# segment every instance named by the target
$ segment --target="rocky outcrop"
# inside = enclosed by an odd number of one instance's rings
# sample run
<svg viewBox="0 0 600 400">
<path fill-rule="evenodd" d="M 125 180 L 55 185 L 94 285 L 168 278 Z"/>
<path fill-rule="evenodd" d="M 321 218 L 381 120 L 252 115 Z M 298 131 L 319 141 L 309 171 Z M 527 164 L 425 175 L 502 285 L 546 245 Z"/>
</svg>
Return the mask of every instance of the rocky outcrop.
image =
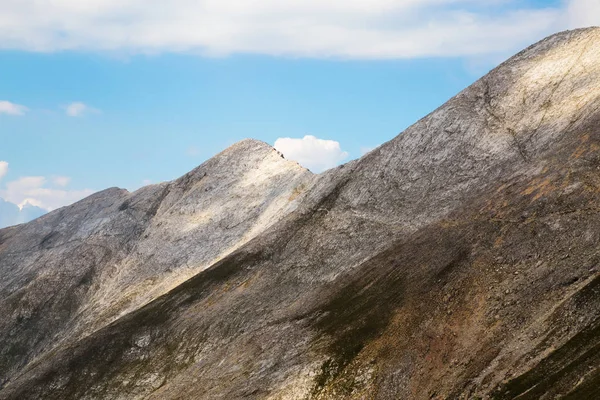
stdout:
<svg viewBox="0 0 600 400">
<path fill-rule="evenodd" d="M 254 141 L 241 142 L 175 182 L 144 188 L 132 195 L 114 188 L 26 225 L 0 231 L 0 269 L 9 276 L 0 287 L 0 311 L 12 316 L 0 326 L 3 370 L 8 370 L 0 398 L 88 399 L 253 398 L 413 398 L 595 398 L 600 395 L 600 336 L 599 211 L 600 125 L 600 28 L 559 33 L 517 54 L 405 132 L 358 160 L 316 176 L 281 158 L 273 149 Z"/>
<path fill-rule="evenodd" d="M 0 269 L 4 278 L 0 284 L 0 313 L 6 317 L 0 322 L 1 353 L 0 364 L 3 382 L 33 359 L 60 344 L 84 337 L 166 292 L 233 251 L 293 210 L 312 180 L 312 174 L 295 163 L 286 160 L 270 146 L 256 140 L 247 140 L 233 146 L 186 175 L 172 182 L 149 186 L 132 193 L 116 188 L 98 193 L 72 206 L 58 210 L 30 223 L 0 231 Z"/>
</svg>

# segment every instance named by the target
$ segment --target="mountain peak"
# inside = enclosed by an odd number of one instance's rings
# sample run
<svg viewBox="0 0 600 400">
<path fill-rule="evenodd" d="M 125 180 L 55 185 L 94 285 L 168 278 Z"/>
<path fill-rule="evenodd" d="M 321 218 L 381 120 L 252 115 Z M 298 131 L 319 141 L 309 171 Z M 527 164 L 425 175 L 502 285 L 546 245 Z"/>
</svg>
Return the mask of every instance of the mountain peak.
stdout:
<svg viewBox="0 0 600 400">
<path fill-rule="evenodd" d="M 207 161 L 191 173 L 193 173 L 199 168 L 206 164 L 210 164 L 217 163 L 221 164 L 225 162 L 231 166 L 227 169 L 235 168 L 236 165 L 244 169 L 257 167 L 259 166 L 254 164 L 264 164 L 264 161 L 269 160 L 271 164 L 278 164 L 282 168 L 295 168 L 299 167 L 306 170 L 305 168 L 300 166 L 297 162 L 285 159 L 284 155 L 267 143 L 256 139 L 248 138 L 237 142 L 227 148 Z"/>
<path fill-rule="evenodd" d="M 266 151 L 276 151 L 272 146 L 267 143 L 260 140 L 250 138 L 246 138 L 235 143 L 226 149 L 225 148 L 225 152 L 239 152 L 243 153 L 247 152 Z"/>
<path fill-rule="evenodd" d="M 284 155 L 267 143 L 260 140 L 248 138 L 235 143 L 211 158 L 201 165 L 181 178 L 199 177 L 203 176 L 208 170 L 217 171 L 221 174 L 243 173 L 253 170 L 261 170 L 265 172 L 268 170 L 280 170 L 281 172 L 285 170 L 301 170 L 308 173 L 308 170 L 294 161 L 285 159 Z"/>
<path fill-rule="evenodd" d="M 40 226 L 26 225 L 0 232 L 0 314 L 9 316 L 0 326 L 0 391 L 2 399 L 157 398 L 356 398 L 375 392 L 383 399 L 476 398 L 599 398 L 600 358 L 594 350 L 600 343 L 600 273 L 598 269 L 600 127 L 600 28 L 591 28 L 558 33 L 520 52 L 391 141 L 348 166 L 316 176 L 281 155 L 266 143 L 252 139 L 241 140 L 175 181 L 148 187 L 134 193 L 112 191 L 56 212 Z"/>
</svg>

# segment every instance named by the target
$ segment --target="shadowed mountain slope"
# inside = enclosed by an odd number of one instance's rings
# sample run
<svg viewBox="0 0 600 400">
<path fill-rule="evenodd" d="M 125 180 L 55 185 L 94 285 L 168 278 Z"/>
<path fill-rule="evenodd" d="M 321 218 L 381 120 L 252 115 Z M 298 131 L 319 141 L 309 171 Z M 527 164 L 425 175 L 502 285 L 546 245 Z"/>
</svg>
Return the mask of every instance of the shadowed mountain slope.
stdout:
<svg viewBox="0 0 600 400">
<path fill-rule="evenodd" d="M 26 225 L 0 231 L 0 267 L 10 275 L 3 284 L 2 305 L 12 318 L 0 325 L 4 362 L 9 371 L 0 398 L 91 399 L 375 398 L 379 399 L 484 398 L 598 398 L 600 385 L 600 253 L 596 246 L 600 238 L 600 28 L 559 33 L 519 53 L 393 140 L 356 161 L 315 177 L 282 159 L 269 168 L 254 164 L 237 170 L 235 183 L 229 183 L 223 154 L 256 154 L 245 147 L 259 146 L 271 160 L 277 153 L 254 142 L 243 142 L 173 183 L 145 188 L 133 194 L 112 189 Z M 84 247 L 65 247 L 71 267 L 51 249 L 83 235 L 81 227 L 86 225 Z M 36 283 L 45 275 L 72 283 L 69 293 Z M 253 205 L 261 209 L 241 231 L 228 235 Z M 245 184 L 255 185 L 262 180 L 272 195 L 249 196 Z M 205 198 L 207 169 L 221 192 Z M 93 252 L 98 242 L 111 244 L 111 254 Z M 217 225 L 186 227 L 204 220 L 213 214 Z M 56 337 L 38 340 L 40 328 Z M 130 209 L 124 225 L 117 215 Z M 94 271 L 91 278 L 79 277 L 80 271 Z M 32 304 L 30 298 L 58 299 Z M 102 236 L 91 234 L 100 221 Z"/>
</svg>

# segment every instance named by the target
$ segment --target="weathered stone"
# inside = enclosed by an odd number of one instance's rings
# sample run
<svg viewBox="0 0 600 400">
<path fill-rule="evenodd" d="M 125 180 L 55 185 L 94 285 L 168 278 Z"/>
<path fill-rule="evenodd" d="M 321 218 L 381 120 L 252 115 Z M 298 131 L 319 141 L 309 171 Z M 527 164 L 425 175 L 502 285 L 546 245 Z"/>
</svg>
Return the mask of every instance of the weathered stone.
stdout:
<svg viewBox="0 0 600 400">
<path fill-rule="evenodd" d="M 314 176 L 261 142 L 242 141 L 176 181 L 144 188 L 134 193 L 112 188 L 25 225 L 0 230 L 0 313 L 9 316 L 0 322 L 0 399 L 130 399 L 345 398 L 410 399 L 435 398 L 595 398 L 600 394 L 600 278 L 597 271 L 600 214 L 600 28 L 559 33 L 517 54 L 393 140 L 352 163 Z"/>
</svg>

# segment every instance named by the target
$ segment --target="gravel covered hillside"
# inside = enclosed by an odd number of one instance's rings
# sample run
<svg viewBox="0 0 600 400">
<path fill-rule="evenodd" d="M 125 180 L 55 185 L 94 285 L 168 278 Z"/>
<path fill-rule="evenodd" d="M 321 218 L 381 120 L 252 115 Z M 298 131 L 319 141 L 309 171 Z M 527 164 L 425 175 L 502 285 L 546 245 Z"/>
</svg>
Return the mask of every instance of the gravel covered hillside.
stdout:
<svg viewBox="0 0 600 400">
<path fill-rule="evenodd" d="M 600 398 L 600 124 L 600 28 L 590 28 L 556 34 L 516 55 L 391 141 L 358 160 L 315 176 L 263 143 L 251 140 L 240 142 L 178 180 L 129 192 L 111 188 L 25 225 L 0 230 L 0 314 L 9 316 L 0 322 L 0 399 L 471 399 Z"/>
</svg>

